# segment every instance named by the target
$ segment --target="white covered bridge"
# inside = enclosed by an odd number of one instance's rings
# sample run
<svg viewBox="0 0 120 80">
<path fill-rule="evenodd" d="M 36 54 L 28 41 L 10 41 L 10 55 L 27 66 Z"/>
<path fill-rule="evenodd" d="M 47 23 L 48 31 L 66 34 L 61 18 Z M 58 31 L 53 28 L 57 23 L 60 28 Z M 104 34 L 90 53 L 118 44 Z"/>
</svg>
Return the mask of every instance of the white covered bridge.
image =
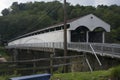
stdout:
<svg viewBox="0 0 120 80">
<path fill-rule="evenodd" d="M 120 58 L 120 45 L 118 44 L 109 44 L 105 43 L 105 32 L 110 32 L 110 25 L 105 22 L 99 18 L 92 14 L 88 14 L 90 15 L 83 16 L 83 17 L 71 20 L 70 19 L 67 23 L 67 42 L 68 50 L 72 50 L 79 51 L 88 52 L 96 54 L 104 55 L 108 55 L 114 57 Z M 64 28 L 64 24 L 62 23 L 60 24 L 54 25 L 47 28 L 46 28 L 29 33 L 18 37 L 12 41 L 9 42 L 7 48 L 11 49 L 14 48 L 28 49 L 35 48 L 39 49 L 42 48 L 48 48 L 63 49 L 64 34 L 63 30 Z"/>
</svg>

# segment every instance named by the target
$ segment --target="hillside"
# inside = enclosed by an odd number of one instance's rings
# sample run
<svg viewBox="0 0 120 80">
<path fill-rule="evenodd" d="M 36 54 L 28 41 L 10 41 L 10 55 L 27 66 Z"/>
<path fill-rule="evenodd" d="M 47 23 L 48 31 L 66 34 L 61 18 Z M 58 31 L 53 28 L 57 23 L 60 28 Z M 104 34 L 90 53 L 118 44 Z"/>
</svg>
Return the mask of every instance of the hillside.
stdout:
<svg viewBox="0 0 120 80">
<path fill-rule="evenodd" d="M 52 1 L 54 2 L 33 2 L 35 3 L 30 2 L 26 3 L 22 3 L 18 4 L 18 2 L 14 2 L 8 9 L 4 9 L 2 12 L 3 16 L 0 16 L 0 33 L 2 40 L 2 41 L 7 40 L 7 41 L 16 37 L 23 34 L 36 30 L 47 27 L 54 24 L 61 22 L 63 22 L 63 4 L 57 1 Z M 84 6 L 76 5 L 74 6 L 69 3 L 67 3 L 67 19 L 70 19 L 80 17 L 84 15 L 92 13 L 93 14 L 99 17 L 111 25 L 111 32 L 106 34 L 107 38 L 107 42 L 111 42 L 118 43 L 120 42 L 120 21 L 119 23 L 120 17 L 120 6 L 114 5 L 108 6 L 100 5 L 95 8 L 96 7 L 88 6 Z"/>
</svg>

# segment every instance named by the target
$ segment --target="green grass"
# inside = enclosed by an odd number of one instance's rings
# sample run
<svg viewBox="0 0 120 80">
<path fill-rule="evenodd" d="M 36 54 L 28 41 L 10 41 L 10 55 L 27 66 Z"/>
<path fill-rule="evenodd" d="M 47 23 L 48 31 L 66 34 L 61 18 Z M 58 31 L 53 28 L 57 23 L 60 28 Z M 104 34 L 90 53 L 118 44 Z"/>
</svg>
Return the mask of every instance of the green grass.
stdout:
<svg viewBox="0 0 120 80">
<path fill-rule="evenodd" d="M 120 76 L 119 77 L 120 71 L 120 66 L 116 66 L 118 67 L 111 68 L 108 70 L 97 71 L 89 72 L 78 72 L 64 73 L 60 73 L 52 75 L 51 80 L 108 80 L 108 78 L 112 78 L 112 80 L 117 80 L 115 79 L 120 80 L 119 78 Z M 12 77 L 19 76 L 21 75 L 2 75 L 4 76 L 0 76 L 0 80 L 7 80 Z"/>
<path fill-rule="evenodd" d="M 108 71 L 95 71 L 93 72 L 80 72 L 68 73 L 54 74 L 51 79 L 52 80 L 58 80 L 56 79 L 65 80 L 106 80 L 106 77 L 107 79 L 110 74 L 110 72 Z"/>
<path fill-rule="evenodd" d="M 59 80 L 107 80 L 105 79 L 107 75 L 108 76 L 110 74 L 109 71 L 95 71 L 91 73 L 90 72 L 74 72 L 74 73 L 65 73 L 63 74 L 63 73 L 60 73 L 60 74 L 55 74 L 52 76 L 51 80 L 58 80 L 59 79 Z M 4 76 L 0 76 L 0 80 L 8 80 L 9 78 L 14 77 L 19 75 L 4 75 Z M 19 76 L 20 76 L 20 75 Z"/>
<path fill-rule="evenodd" d="M 2 75 L 0 76 L 0 80 L 9 80 L 9 78 L 20 76 L 21 75 L 12 74 L 14 75 Z"/>
<path fill-rule="evenodd" d="M 110 69 L 111 73 L 110 75 L 111 77 L 117 80 L 120 80 L 120 71 L 120 65 L 115 67 Z M 119 79 L 117 79 L 115 78 L 119 78 Z"/>
<path fill-rule="evenodd" d="M 80 72 L 66 73 L 54 74 L 51 78 L 51 80 L 108 80 L 108 78 L 112 78 L 112 80 L 120 80 L 120 66 L 115 67 L 111 68 L 108 70 L 97 71 L 89 72 Z"/>
</svg>

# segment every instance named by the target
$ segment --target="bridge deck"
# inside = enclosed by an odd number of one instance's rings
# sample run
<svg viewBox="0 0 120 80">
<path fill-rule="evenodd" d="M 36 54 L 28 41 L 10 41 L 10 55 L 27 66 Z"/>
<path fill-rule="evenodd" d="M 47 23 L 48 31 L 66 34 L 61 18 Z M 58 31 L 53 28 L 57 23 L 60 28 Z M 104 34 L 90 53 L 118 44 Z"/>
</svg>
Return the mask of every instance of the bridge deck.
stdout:
<svg viewBox="0 0 120 80">
<path fill-rule="evenodd" d="M 113 44 L 103 43 L 105 44 L 101 43 L 69 43 L 67 44 L 68 50 L 72 50 L 80 52 L 85 52 L 94 53 L 98 54 L 102 56 L 108 56 L 113 57 L 120 58 L 120 44 Z M 22 49 L 29 49 L 42 50 L 46 50 L 53 51 L 55 49 L 63 49 L 64 48 L 63 43 L 59 42 L 58 44 L 58 42 L 54 43 L 50 42 L 52 43 L 32 43 L 26 44 L 12 45 L 5 47 L 9 49 L 15 48 Z"/>
</svg>

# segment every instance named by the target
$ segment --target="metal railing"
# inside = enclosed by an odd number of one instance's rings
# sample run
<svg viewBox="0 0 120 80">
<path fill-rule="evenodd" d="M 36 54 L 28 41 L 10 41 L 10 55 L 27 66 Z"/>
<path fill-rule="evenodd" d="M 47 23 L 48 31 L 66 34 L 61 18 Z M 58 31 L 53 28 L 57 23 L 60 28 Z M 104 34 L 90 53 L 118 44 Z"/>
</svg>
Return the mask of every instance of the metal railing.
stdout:
<svg viewBox="0 0 120 80">
<path fill-rule="evenodd" d="M 94 50 L 94 53 L 99 54 L 105 56 L 103 55 L 108 55 L 114 57 L 120 57 L 120 44 L 115 44 L 101 43 L 84 43 L 74 42 L 70 42 L 72 43 L 67 43 L 68 49 L 69 50 L 73 50 L 81 52 L 81 51 L 86 52 L 88 52 L 93 53 L 93 49 L 92 51 L 91 46 Z M 50 42 L 46 43 L 34 43 L 22 44 L 10 45 L 5 48 L 48 48 L 63 49 L 64 47 L 63 42 Z"/>
</svg>

